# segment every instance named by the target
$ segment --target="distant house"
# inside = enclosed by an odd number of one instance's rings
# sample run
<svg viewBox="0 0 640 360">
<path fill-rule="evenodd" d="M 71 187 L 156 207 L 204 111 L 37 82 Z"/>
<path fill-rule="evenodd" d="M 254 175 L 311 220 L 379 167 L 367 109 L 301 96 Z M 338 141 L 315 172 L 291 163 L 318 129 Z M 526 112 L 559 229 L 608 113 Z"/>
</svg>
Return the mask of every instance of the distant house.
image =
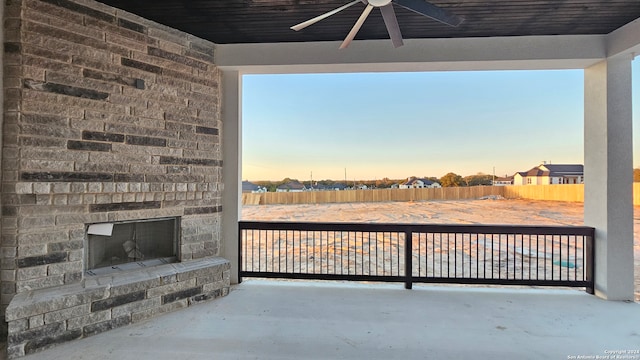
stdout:
<svg viewBox="0 0 640 360">
<path fill-rule="evenodd" d="M 398 185 L 399 189 L 420 188 L 441 188 L 441 185 L 437 182 L 426 179 L 423 179 L 414 177 L 410 177 L 404 182 Z"/>
<path fill-rule="evenodd" d="M 346 189 L 346 185 L 340 183 L 324 184 L 316 182 L 311 188 L 307 188 L 306 191 L 337 191 L 344 190 Z"/>
<path fill-rule="evenodd" d="M 513 185 L 514 183 L 514 176 L 506 176 L 504 177 L 498 177 L 493 180 L 492 183 L 493 186 L 502 186 Z"/>
<path fill-rule="evenodd" d="M 281 185 L 276 188 L 276 192 L 301 192 L 306 190 L 306 188 L 303 184 L 295 180 Z"/>
<path fill-rule="evenodd" d="M 329 186 L 332 190 L 338 191 L 342 191 L 347 189 L 347 185 L 340 183 L 335 183 Z"/>
<path fill-rule="evenodd" d="M 323 190 L 326 191 L 341 191 L 346 189 L 348 187 L 344 184 L 340 183 L 332 183 L 334 184 L 327 185 L 323 185 Z"/>
<path fill-rule="evenodd" d="M 267 192 L 267 188 L 265 187 L 259 186 L 248 181 L 243 181 L 242 184 L 242 193 L 262 193 Z"/>
<path fill-rule="evenodd" d="M 517 172 L 514 176 L 513 185 L 539 185 L 562 184 L 582 184 L 584 181 L 584 167 L 580 164 L 542 164 L 524 172 Z"/>
</svg>

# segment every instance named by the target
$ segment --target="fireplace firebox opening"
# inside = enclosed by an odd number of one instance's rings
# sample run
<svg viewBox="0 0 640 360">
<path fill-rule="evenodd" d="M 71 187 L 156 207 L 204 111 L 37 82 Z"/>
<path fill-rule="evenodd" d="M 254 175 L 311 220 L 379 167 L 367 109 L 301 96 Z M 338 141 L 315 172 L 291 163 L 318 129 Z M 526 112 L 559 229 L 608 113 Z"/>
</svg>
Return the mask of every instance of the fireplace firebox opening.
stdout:
<svg viewBox="0 0 640 360">
<path fill-rule="evenodd" d="M 179 217 L 171 218 L 141 220 L 91 224 L 86 227 L 87 250 L 86 255 L 86 275 L 98 275 L 113 272 L 169 263 L 177 261 Z"/>
</svg>

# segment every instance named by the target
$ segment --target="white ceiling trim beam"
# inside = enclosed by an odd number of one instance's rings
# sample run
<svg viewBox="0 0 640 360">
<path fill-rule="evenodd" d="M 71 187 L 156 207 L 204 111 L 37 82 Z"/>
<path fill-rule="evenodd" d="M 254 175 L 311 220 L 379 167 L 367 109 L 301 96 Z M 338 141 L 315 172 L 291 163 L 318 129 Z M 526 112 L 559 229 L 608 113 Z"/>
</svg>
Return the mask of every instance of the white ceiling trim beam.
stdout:
<svg viewBox="0 0 640 360">
<path fill-rule="evenodd" d="M 610 33 L 607 37 L 607 56 L 609 57 L 629 55 L 634 56 L 640 53 L 640 19 L 636 19 L 636 20 Z"/>
<path fill-rule="evenodd" d="M 280 43 L 264 44 L 238 44 L 216 45 L 215 62 L 221 69 L 237 70 L 243 73 L 292 73 L 347 72 L 410 71 L 468 70 L 566 69 L 586 68 L 607 57 L 607 35 L 575 35 L 573 36 L 544 36 L 438 39 L 406 39 L 405 46 L 395 49 L 389 40 L 366 40 L 354 41 L 348 49 L 338 50 L 339 42 Z"/>
</svg>

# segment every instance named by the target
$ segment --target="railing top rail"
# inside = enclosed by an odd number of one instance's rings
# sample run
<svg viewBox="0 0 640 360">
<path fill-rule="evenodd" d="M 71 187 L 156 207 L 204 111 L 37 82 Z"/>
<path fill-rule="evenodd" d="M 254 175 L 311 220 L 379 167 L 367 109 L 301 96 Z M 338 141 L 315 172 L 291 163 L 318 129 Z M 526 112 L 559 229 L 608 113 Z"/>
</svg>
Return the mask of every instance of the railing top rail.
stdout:
<svg viewBox="0 0 640 360">
<path fill-rule="evenodd" d="M 239 228 L 249 230 L 283 230 L 306 231 L 345 231 L 368 232 L 390 232 L 437 233 L 510 234 L 535 235 L 565 235 L 594 236 L 595 228 L 583 226 L 549 226 L 527 225 L 497 225 L 457 224 L 413 224 L 401 223 L 395 224 L 379 223 L 319 222 L 288 222 L 266 221 L 239 221 Z"/>
</svg>

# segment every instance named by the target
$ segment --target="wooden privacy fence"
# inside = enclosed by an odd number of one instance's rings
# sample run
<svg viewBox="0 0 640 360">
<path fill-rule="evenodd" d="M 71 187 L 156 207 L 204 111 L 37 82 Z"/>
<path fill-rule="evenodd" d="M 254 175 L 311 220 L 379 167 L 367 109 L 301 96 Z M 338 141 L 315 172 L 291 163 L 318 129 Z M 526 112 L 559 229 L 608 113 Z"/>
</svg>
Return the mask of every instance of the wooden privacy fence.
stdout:
<svg viewBox="0 0 640 360">
<path fill-rule="evenodd" d="M 445 200 L 456 200 L 477 199 L 489 196 L 501 196 L 508 199 L 523 199 L 580 202 L 584 202 L 584 184 L 565 184 L 563 185 L 538 185 L 504 186 L 453 187 L 434 189 L 386 189 L 331 191 L 248 193 L 242 194 L 242 204 L 247 205 L 300 204 L 337 203 L 410 201 Z M 640 205 L 640 183 L 633 183 L 634 205 Z"/>
<path fill-rule="evenodd" d="M 487 186 L 478 186 L 476 187 L 454 187 L 434 189 L 384 189 L 362 190 L 327 191 L 297 192 L 276 192 L 243 194 L 243 204 L 265 205 L 272 204 L 296 204 L 374 202 L 407 201 L 440 200 L 450 200 L 473 199 L 493 195 L 502 195 L 503 190 L 499 187 Z"/>
<path fill-rule="evenodd" d="M 584 184 L 565 184 L 563 185 L 530 185 L 508 186 L 503 186 L 503 192 L 502 196 L 508 199 L 520 199 L 543 200 L 577 202 L 584 202 Z"/>
</svg>

